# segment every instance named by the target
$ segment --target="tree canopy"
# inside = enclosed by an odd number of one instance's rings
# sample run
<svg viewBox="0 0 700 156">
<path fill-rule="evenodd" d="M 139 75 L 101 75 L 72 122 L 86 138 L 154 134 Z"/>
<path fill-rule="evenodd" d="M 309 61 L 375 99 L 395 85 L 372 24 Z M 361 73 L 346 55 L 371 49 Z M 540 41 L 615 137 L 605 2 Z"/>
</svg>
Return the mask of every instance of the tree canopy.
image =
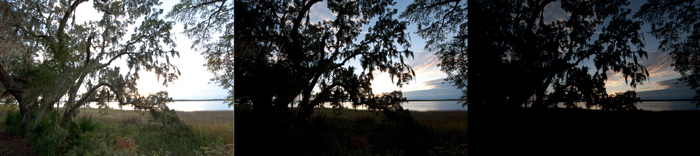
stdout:
<svg viewBox="0 0 700 156">
<path fill-rule="evenodd" d="M 170 58 L 179 57 L 178 51 L 171 50 L 175 47 L 170 33 L 173 23 L 164 20 L 160 17 L 164 10 L 156 8 L 161 3 L 157 0 L 122 1 L 105 1 L 69 0 L 12 1 L 1 0 L 0 5 L 0 19 L 4 23 L 0 29 L 0 86 L 12 95 L 19 105 L 23 124 L 30 122 L 30 112 L 37 112 L 37 119 L 51 111 L 62 102 L 64 108 L 62 113 L 63 123 L 70 121 L 77 112 L 77 108 L 91 102 L 97 102 L 102 109 L 111 100 L 116 100 L 121 105 L 133 105 L 136 109 L 168 110 L 165 103 L 171 100 L 165 92 L 149 95 L 139 95 L 137 87 L 137 81 L 141 70 L 153 71 L 166 86 L 180 75 L 178 68 L 170 62 Z M 100 20 L 83 22 L 76 21 L 77 7 L 90 4 L 101 16 Z M 123 74 L 122 69 L 116 64 L 123 59 L 128 67 L 127 74 Z"/>
<path fill-rule="evenodd" d="M 700 21 L 697 20 L 700 16 L 699 12 L 700 6 L 700 2 L 692 0 L 671 0 L 667 1 L 655 0 L 649 0 L 646 4 L 645 3 L 635 15 L 635 17 L 640 18 L 651 25 L 651 34 L 655 37 L 661 40 L 658 48 L 662 51 L 669 53 L 675 61 L 672 65 L 681 75 L 680 81 L 685 83 L 697 92 L 693 103 L 700 107 L 700 50 Z"/>
<path fill-rule="evenodd" d="M 473 104 L 485 104 L 493 106 L 514 107 L 524 107 L 533 99 L 532 108 L 556 107 L 556 103 L 564 101 L 585 101 L 588 106 L 599 105 L 608 97 L 604 86 L 609 74 L 616 72 L 621 72 L 632 88 L 646 80 L 648 73 L 645 67 L 639 64 L 638 60 L 647 56 L 639 31 L 641 23 L 628 17 L 631 11 L 623 7 L 630 3 L 622 0 L 578 1 L 560 1 L 560 8 L 567 14 L 569 18 L 550 20 L 545 11 L 547 7 L 557 7 L 555 0 L 537 0 L 533 1 L 515 0 L 487 1 L 472 1 L 468 4 L 457 0 L 447 1 L 417 1 L 410 5 L 402 16 L 420 25 L 418 32 L 422 37 L 429 39 L 426 47 L 437 54 L 442 60 L 441 69 L 449 74 L 447 80 L 464 89 L 469 88 L 468 101 Z M 468 13 L 472 16 L 466 17 L 467 5 L 472 6 Z M 584 61 L 592 61 L 592 66 L 586 65 Z M 573 103 L 567 103 L 568 107 L 573 107 Z"/>
<path fill-rule="evenodd" d="M 198 43 L 194 48 L 200 50 L 209 61 L 207 67 L 218 76 L 214 80 L 221 85 L 236 90 L 230 98 L 243 104 L 252 103 L 255 111 L 274 114 L 285 121 L 294 115 L 302 121 L 313 113 L 312 108 L 326 102 L 351 100 L 355 104 L 364 104 L 372 94 L 371 85 L 375 71 L 388 72 L 399 87 L 408 82 L 415 75 L 411 67 L 404 63 L 404 59 L 413 56 L 413 52 L 407 49 L 410 45 L 404 32 L 408 23 L 392 17 L 398 12 L 390 7 L 395 3 L 391 0 L 353 1 L 288 0 L 275 1 L 267 0 L 240 0 L 233 3 L 223 0 L 219 1 L 183 1 L 176 5 L 169 16 L 185 23 L 186 33 Z M 335 19 L 310 22 L 312 7 L 323 6 L 335 14 Z M 348 66 L 352 59 L 358 60 L 361 67 Z M 290 113 L 290 108 L 293 104 L 299 107 L 295 113 Z M 235 14 L 235 21 L 227 19 L 231 14 Z M 361 30 L 365 25 L 369 26 L 366 31 Z M 235 85 L 231 80 L 235 75 Z M 211 34 L 221 34 L 216 37 Z"/>
</svg>

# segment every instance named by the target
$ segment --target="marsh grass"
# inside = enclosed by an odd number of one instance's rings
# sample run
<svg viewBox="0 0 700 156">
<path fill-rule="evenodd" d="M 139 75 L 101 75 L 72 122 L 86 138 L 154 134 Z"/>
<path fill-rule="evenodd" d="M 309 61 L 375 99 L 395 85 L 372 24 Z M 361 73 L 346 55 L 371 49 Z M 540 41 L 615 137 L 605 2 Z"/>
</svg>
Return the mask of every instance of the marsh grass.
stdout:
<svg viewBox="0 0 700 156">
<path fill-rule="evenodd" d="M 370 120 L 376 120 L 380 121 L 383 117 L 381 113 L 381 112 L 370 111 L 366 110 L 343 109 L 334 110 L 329 108 L 322 108 L 320 109 L 316 108 L 314 113 L 311 117 L 320 117 L 324 116 L 332 118 L 336 120 L 345 121 Z"/>
<path fill-rule="evenodd" d="M 106 110 L 101 113 L 96 109 L 81 109 L 80 116 L 93 116 L 94 120 L 104 126 L 103 132 L 111 133 L 117 137 L 124 137 L 133 138 L 135 143 L 140 149 L 139 153 L 149 154 L 153 153 L 169 155 L 194 155 L 198 152 L 202 153 L 206 152 L 201 150 L 211 147 L 225 145 L 233 143 L 233 111 L 209 111 L 187 112 L 177 112 L 180 119 L 190 127 L 190 130 L 171 130 L 151 120 L 149 112 L 142 112 L 131 110 L 120 110 L 112 109 Z"/>
<path fill-rule="evenodd" d="M 415 121 L 439 133 L 446 133 L 458 135 L 466 137 L 468 126 L 468 111 L 410 111 L 411 115 Z M 315 109 L 314 117 L 326 116 L 335 120 L 346 121 L 351 122 L 363 120 L 382 121 L 384 118 L 382 112 L 376 111 L 346 109 L 338 109 L 335 113 L 333 109 L 325 108 Z"/>
<path fill-rule="evenodd" d="M 234 124 L 233 111 L 194 111 L 192 112 L 177 112 L 177 113 L 181 120 L 191 126 L 194 130 L 204 134 L 213 139 L 221 139 L 226 142 L 233 142 Z"/>
<path fill-rule="evenodd" d="M 316 108 L 308 123 L 305 127 L 306 132 L 270 131 L 275 126 L 259 129 L 242 128 L 237 131 L 248 135 L 244 135 L 237 137 L 250 143 L 271 146 L 280 147 L 279 151 L 290 151 L 302 155 L 466 155 L 467 145 L 467 111 L 429 111 L 425 112 L 415 111 L 410 112 L 413 120 L 394 121 L 382 111 L 374 111 L 347 109 Z M 286 140 L 278 145 L 259 140 L 264 136 L 273 136 L 268 139 Z M 241 120 L 239 127 L 255 127 L 255 122 L 251 123 Z M 273 155 L 282 153 L 262 149 L 247 151 L 251 153 L 260 152 L 268 152 Z M 237 147 L 245 149 L 243 144 Z"/>
<path fill-rule="evenodd" d="M 233 131 L 234 127 L 233 118 L 233 111 L 204 111 L 182 112 L 178 111 L 177 114 L 181 120 L 191 127 L 194 130 L 203 134 L 212 139 L 220 139 L 226 142 L 233 142 Z M 109 124 L 115 124 L 130 125 L 148 122 L 149 118 L 148 112 L 140 112 L 132 110 L 118 110 L 114 109 L 106 110 L 106 114 L 102 115 L 97 109 L 82 109 L 79 116 L 93 116 L 101 122 Z"/>
<path fill-rule="evenodd" d="M 468 123 L 467 125 L 468 117 L 468 111 L 426 111 L 422 112 L 418 111 L 419 112 L 411 112 L 414 119 L 418 122 L 432 129 L 437 132 L 451 133 L 456 134 L 462 133 L 465 137 L 468 129 Z"/>
</svg>

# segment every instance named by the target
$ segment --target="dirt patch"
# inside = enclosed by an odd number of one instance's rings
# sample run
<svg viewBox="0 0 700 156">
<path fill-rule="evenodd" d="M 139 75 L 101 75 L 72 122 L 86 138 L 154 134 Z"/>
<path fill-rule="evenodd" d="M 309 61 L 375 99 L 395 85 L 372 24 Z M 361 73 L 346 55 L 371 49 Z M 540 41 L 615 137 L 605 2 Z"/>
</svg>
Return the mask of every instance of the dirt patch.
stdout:
<svg viewBox="0 0 700 156">
<path fill-rule="evenodd" d="M 5 130 L 4 126 L 0 126 L 0 156 L 12 156 L 17 155 L 34 156 L 36 155 L 31 145 L 29 140 L 20 136 L 15 135 L 10 132 Z"/>
</svg>

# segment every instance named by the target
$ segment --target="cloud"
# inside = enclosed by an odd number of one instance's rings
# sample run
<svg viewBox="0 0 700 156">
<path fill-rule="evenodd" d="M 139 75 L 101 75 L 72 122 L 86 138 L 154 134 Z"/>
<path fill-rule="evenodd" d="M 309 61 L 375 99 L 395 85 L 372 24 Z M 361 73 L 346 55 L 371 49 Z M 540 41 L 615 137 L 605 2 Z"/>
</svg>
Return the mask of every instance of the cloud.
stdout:
<svg viewBox="0 0 700 156">
<path fill-rule="evenodd" d="M 682 99 L 692 99 L 695 95 L 695 90 L 691 89 L 683 83 L 678 81 L 677 79 L 667 79 L 669 80 L 659 81 L 653 84 L 660 87 L 664 89 L 637 92 L 637 96 L 643 100 L 648 99 L 646 100 L 653 99 L 661 100 Z"/>
<path fill-rule="evenodd" d="M 424 85 L 427 86 L 431 86 L 432 88 L 439 89 L 457 89 L 453 85 L 448 82 L 444 81 L 444 79 L 434 79 L 436 80 L 432 80 L 423 82 Z"/>
<path fill-rule="evenodd" d="M 685 83 L 680 82 L 676 79 L 667 79 L 669 80 L 659 81 L 654 83 L 654 84 L 663 88 L 664 89 L 689 89 L 689 87 L 684 84 Z"/>
<path fill-rule="evenodd" d="M 543 9 L 544 17 L 544 22 L 551 23 L 549 22 L 558 21 L 564 21 L 569 19 L 570 17 L 561 7 L 561 5 L 559 1 L 555 1 L 555 2 L 547 4 L 545 7 L 544 11 Z"/>
<path fill-rule="evenodd" d="M 672 57 L 666 53 L 656 50 L 650 50 L 652 51 L 648 52 L 648 56 L 649 56 L 647 60 L 640 60 L 641 64 L 645 66 L 649 72 L 650 77 L 653 77 L 661 79 L 665 79 L 671 76 L 675 76 L 677 75 L 673 75 L 676 73 L 671 65 L 675 62 L 674 61 Z"/>
<path fill-rule="evenodd" d="M 425 86 L 425 82 L 428 80 L 443 79 L 446 77 L 446 74 L 440 70 L 440 69 L 437 65 L 440 61 L 440 59 L 432 53 L 420 50 L 414 53 L 414 59 L 404 59 L 405 63 L 412 67 L 416 75 L 412 81 L 408 85 L 404 85 L 403 88 L 399 88 L 388 85 L 392 83 L 388 73 L 384 72 L 376 71 L 373 72 L 375 79 L 373 82 L 373 87 L 375 91 L 379 91 L 383 92 L 401 89 L 401 90 L 406 91 L 421 90 L 430 89 L 430 86 Z"/>
<path fill-rule="evenodd" d="M 608 78 L 605 83 L 607 87 L 615 87 L 624 86 L 628 84 L 628 80 L 627 83 L 621 72 L 608 71 L 606 74 L 607 74 Z"/>
<path fill-rule="evenodd" d="M 423 51 L 424 50 L 420 50 L 420 51 L 414 53 L 415 55 L 413 56 L 415 56 L 413 60 L 409 60 L 407 61 L 410 66 L 414 68 L 414 70 L 426 70 L 432 68 L 438 68 L 436 65 L 440 63 L 440 59 L 437 56 L 432 53 Z"/>
<path fill-rule="evenodd" d="M 416 74 L 416 80 L 419 82 L 423 82 L 418 79 L 431 80 L 439 78 L 445 78 L 446 74 L 439 69 L 441 68 L 436 65 L 442 61 L 435 54 L 421 50 L 415 53 L 415 59 L 410 59 L 405 62 L 412 67 Z"/>
<path fill-rule="evenodd" d="M 429 86 L 430 89 L 423 90 L 407 91 L 402 94 L 408 99 L 459 99 L 462 94 L 462 90 L 458 89 L 451 84 L 446 82 L 442 79 L 436 79 L 434 80 L 426 81 L 422 83 L 425 86 Z"/>
<path fill-rule="evenodd" d="M 664 87 L 657 85 L 660 80 L 674 79 L 679 77 L 679 73 L 675 71 L 671 65 L 675 62 L 668 54 L 657 50 L 652 50 L 648 52 L 648 59 L 639 60 L 640 64 L 646 67 L 649 74 L 648 81 L 644 81 L 642 85 L 638 85 L 638 90 L 640 86 L 644 86 L 641 90 L 653 90 L 664 89 Z M 629 87 L 629 79 L 626 83 L 624 77 L 621 72 L 616 72 L 610 71 L 607 73 L 609 78 L 606 82 L 606 86 L 610 92 L 617 92 L 627 90 L 631 90 L 635 88 Z"/>
<path fill-rule="evenodd" d="M 315 4 L 310 8 L 309 13 L 309 21 L 313 23 L 315 23 L 321 21 L 330 21 L 335 20 L 336 16 L 336 15 L 329 10 L 326 2 L 320 2 Z"/>
</svg>

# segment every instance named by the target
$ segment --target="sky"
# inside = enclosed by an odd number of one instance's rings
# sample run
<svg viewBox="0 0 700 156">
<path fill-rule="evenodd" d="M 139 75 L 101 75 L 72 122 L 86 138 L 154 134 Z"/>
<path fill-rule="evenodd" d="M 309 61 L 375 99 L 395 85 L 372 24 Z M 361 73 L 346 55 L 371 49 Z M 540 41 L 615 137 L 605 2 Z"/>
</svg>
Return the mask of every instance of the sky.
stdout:
<svg viewBox="0 0 700 156">
<path fill-rule="evenodd" d="M 226 97 L 227 91 L 209 80 L 214 76 L 206 70 L 204 58 L 201 53 L 190 49 L 192 41 L 182 34 L 182 24 L 176 24 L 174 29 L 175 39 L 177 46 L 175 50 L 180 52 L 180 58 L 171 59 L 174 64 L 178 66 L 182 74 L 174 83 L 167 86 L 161 86 L 162 82 L 158 82 L 152 73 L 141 73 L 141 78 L 138 83 L 139 93 L 153 93 L 163 90 L 168 91 L 170 96 L 174 99 L 222 99 Z M 416 76 L 410 83 L 400 88 L 396 87 L 387 73 L 375 72 L 375 79 L 372 83 L 373 93 L 390 92 L 394 90 L 401 90 L 408 99 L 459 99 L 462 92 L 444 80 L 447 76 L 437 65 L 441 60 L 431 52 L 424 49 L 425 41 L 416 34 L 417 26 L 411 23 L 408 28 L 411 44 L 410 50 L 414 52 L 415 57 L 407 59 L 406 63 L 414 69 Z M 641 99 L 690 99 L 694 94 L 688 87 L 676 81 L 681 76 L 670 66 L 674 61 L 665 53 L 657 50 L 658 40 L 649 34 L 650 26 L 645 24 L 642 29 L 644 33 L 645 49 L 650 57 L 639 61 L 648 68 L 650 76 L 648 80 L 634 88 L 630 87 L 621 74 L 612 73 L 606 83 L 608 93 L 623 92 L 627 90 L 636 90 Z M 325 1 L 313 6 L 310 11 L 310 22 L 335 19 L 335 14 L 328 10 Z M 558 2 L 547 5 L 545 13 L 545 20 L 555 20 L 568 18 L 565 12 L 560 9 Z M 76 16 L 78 21 L 94 19 L 99 19 L 100 15 L 91 9 L 91 3 L 85 3 L 78 8 Z M 398 0 L 396 7 L 399 15 L 411 1 Z M 160 7 L 166 14 L 177 1 L 165 1 Z M 646 1 L 632 1 L 631 7 L 633 13 Z M 359 61 L 353 60 L 347 65 L 359 67 Z M 365 35 L 360 35 L 359 41 Z M 367 31 L 367 26 L 362 29 Z"/>
<path fill-rule="evenodd" d="M 155 93 L 161 91 L 167 91 L 170 97 L 174 99 L 225 99 L 228 93 L 228 91 L 209 80 L 215 76 L 205 68 L 204 64 L 207 63 L 201 53 L 190 48 L 192 41 L 183 34 L 183 24 L 176 23 L 171 33 L 174 34 L 174 40 L 176 44 L 175 50 L 179 52 L 180 57 L 171 58 L 171 63 L 177 66 L 181 73 L 178 79 L 168 85 L 167 87 L 162 85 L 163 81 L 158 81 L 154 73 L 143 70 L 139 72 L 140 80 L 136 83 L 140 94 L 144 94 Z M 81 23 L 81 21 L 96 20 L 100 20 L 102 16 L 92 6 L 92 1 L 80 4 L 76 11 L 76 22 Z M 164 9 L 163 18 L 178 1 L 172 0 L 165 0 L 159 8 Z M 127 68 L 125 59 L 119 59 L 115 61 L 116 66 L 121 66 L 122 72 L 126 73 Z M 129 28 L 126 30 L 133 30 L 133 28 Z M 131 35 L 127 34 L 125 38 Z"/>
<path fill-rule="evenodd" d="M 443 80 L 448 76 L 436 65 L 440 62 L 439 58 L 432 53 L 424 49 L 426 40 L 422 39 L 416 33 L 418 27 L 412 23 L 407 29 L 411 44 L 410 50 L 414 52 L 414 57 L 406 59 L 405 62 L 412 67 L 416 75 L 412 81 L 402 87 L 396 87 L 396 82 L 392 80 L 389 74 L 376 71 L 374 73 L 374 79 L 372 82 L 373 93 L 377 94 L 397 90 L 401 90 L 407 99 L 458 99 L 461 95 L 462 91 Z M 326 1 L 315 4 L 310 10 L 310 21 L 313 22 L 324 20 L 331 20 L 335 19 L 335 15 L 326 7 Z M 412 1 L 396 1 L 397 3 L 393 8 L 397 8 L 397 15 L 394 16 L 398 19 L 398 14 L 402 13 L 405 9 Z M 358 69 L 361 69 L 361 67 L 358 60 L 350 60 L 347 66 L 354 66 Z M 360 35 L 356 41 L 364 40 L 364 35 Z M 367 32 L 369 26 L 363 27 L 363 34 Z M 358 75 L 362 70 L 357 70 Z"/>
<path fill-rule="evenodd" d="M 658 50 L 659 41 L 650 34 L 650 25 L 644 24 L 642 29 L 645 46 L 644 50 L 648 52 L 648 58 L 640 60 L 640 63 L 646 67 L 649 72 L 649 78 L 636 88 L 632 88 L 621 73 L 609 73 L 609 78 L 606 82 L 607 91 L 610 95 L 619 92 L 624 92 L 628 90 L 635 90 L 640 98 L 645 99 L 691 99 L 694 95 L 694 91 L 681 82 L 676 81 L 680 76 L 679 72 L 674 71 L 672 66 L 673 60 L 667 53 Z M 390 86 L 391 82 L 387 74 L 380 74 L 373 83 L 375 88 L 373 88 L 375 93 L 401 89 L 408 99 L 458 99 L 461 94 L 461 91 L 452 86 L 449 82 L 445 82 L 446 74 L 439 70 L 438 64 L 439 60 L 434 54 L 425 50 L 425 40 L 415 34 L 417 26 L 412 23 L 407 31 L 411 32 L 411 49 L 416 55 L 415 59 L 410 59 L 406 62 L 413 67 L 416 73 L 416 80 L 412 83 L 401 88 Z M 559 7 L 559 2 L 547 4 L 545 11 L 545 20 L 569 19 L 567 13 Z M 632 15 L 647 1 L 629 1 L 632 3 L 628 6 L 632 11 Z M 396 6 L 401 13 L 411 1 L 398 1 Z M 591 60 L 586 65 L 594 68 Z"/>
</svg>

